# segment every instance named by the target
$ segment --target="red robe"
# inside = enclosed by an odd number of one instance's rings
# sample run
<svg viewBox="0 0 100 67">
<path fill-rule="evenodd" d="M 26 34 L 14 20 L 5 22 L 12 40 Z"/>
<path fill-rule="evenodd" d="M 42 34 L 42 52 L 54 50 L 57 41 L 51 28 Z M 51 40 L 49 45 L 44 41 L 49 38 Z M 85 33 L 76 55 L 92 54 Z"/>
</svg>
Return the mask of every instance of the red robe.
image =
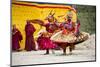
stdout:
<svg viewBox="0 0 100 67">
<path fill-rule="evenodd" d="M 48 31 L 50 33 L 54 33 L 55 31 L 58 27 L 59 26 L 55 23 L 52 24 L 48 23 L 44 26 L 46 27 L 46 31 Z"/>
<path fill-rule="evenodd" d="M 80 23 L 79 21 L 75 27 L 74 35 L 75 34 L 77 36 L 79 36 L 80 32 L 79 27 L 80 29 Z"/>
<path fill-rule="evenodd" d="M 19 42 L 23 39 L 21 34 L 19 30 L 17 29 L 13 29 L 12 32 L 12 50 L 14 50 L 14 51 L 19 49 L 20 47 L 20 46 Z"/>
<path fill-rule="evenodd" d="M 39 49 L 41 50 L 48 49 L 52 49 L 56 47 L 56 44 L 51 41 L 49 37 L 44 37 L 41 35 L 38 39 L 37 41 L 39 45 Z"/>
<path fill-rule="evenodd" d="M 37 41 L 39 45 L 39 49 L 52 49 L 56 47 L 56 44 L 50 40 L 50 37 L 44 37 L 41 35 L 38 39 Z M 57 29 L 55 28 L 58 28 L 57 24 L 55 23 L 52 24 L 48 23 L 44 26 L 46 27 L 46 31 L 50 33 L 55 33 L 53 32 Z"/>
<path fill-rule="evenodd" d="M 33 35 L 35 31 L 36 30 L 32 24 L 27 24 L 25 27 L 26 37 L 25 46 L 25 50 L 29 51 L 34 50 L 35 50 L 35 46 L 34 37 Z"/>
</svg>

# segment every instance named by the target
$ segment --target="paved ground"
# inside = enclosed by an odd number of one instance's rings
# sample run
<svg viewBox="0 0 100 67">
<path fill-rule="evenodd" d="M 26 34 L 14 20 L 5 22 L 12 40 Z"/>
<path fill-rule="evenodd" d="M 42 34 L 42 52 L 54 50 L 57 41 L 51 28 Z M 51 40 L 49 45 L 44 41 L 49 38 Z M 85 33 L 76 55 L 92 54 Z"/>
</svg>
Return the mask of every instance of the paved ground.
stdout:
<svg viewBox="0 0 100 67">
<path fill-rule="evenodd" d="M 82 43 L 77 45 L 75 50 L 73 51 L 72 55 L 69 55 L 68 51 L 69 52 L 67 48 L 67 55 L 63 56 L 65 55 L 60 55 L 62 54 L 62 50 L 55 50 L 55 54 L 51 54 L 53 53 L 51 51 L 50 55 L 42 55 L 46 52 L 44 50 L 40 51 L 39 49 L 39 51 L 35 51 L 25 52 L 26 51 L 18 52 L 13 52 L 12 55 L 12 65 L 21 65 L 34 64 L 38 64 L 53 63 L 65 62 L 69 62 L 84 61 L 94 61 L 95 59 L 95 35 L 91 35 L 90 39 L 89 39 L 86 41 Z"/>
</svg>

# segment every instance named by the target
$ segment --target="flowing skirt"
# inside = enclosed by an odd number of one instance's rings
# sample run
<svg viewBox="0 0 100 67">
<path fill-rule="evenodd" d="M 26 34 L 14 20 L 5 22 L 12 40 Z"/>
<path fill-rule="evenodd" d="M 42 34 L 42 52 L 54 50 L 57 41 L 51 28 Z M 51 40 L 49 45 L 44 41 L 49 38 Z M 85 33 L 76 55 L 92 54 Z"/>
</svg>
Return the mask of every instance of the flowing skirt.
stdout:
<svg viewBox="0 0 100 67">
<path fill-rule="evenodd" d="M 57 34 L 52 35 L 52 37 L 50 38 L 53 42 L 64 43 L 75 43 L 87 40 L 89 38 L 89 34 L 85 32 L 80 32 L 79 36 L 77 38 L 74 33 L 64 34 L 63 35 L 61 30 L 60 32 L 55 33 Z"/>
</svg>

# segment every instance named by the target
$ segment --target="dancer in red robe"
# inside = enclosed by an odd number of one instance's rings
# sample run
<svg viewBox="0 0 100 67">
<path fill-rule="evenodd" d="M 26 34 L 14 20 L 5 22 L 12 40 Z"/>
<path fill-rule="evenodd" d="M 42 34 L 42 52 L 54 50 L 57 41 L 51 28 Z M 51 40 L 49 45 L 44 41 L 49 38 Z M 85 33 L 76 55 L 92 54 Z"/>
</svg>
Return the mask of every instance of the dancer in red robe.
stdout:
<svg viewBox="0 0 100 67">
<path fill-rule="evenodd" d="M 49 50 L 52 49 L 54 49 L 56 47 L 55 43 L 54 43 L 50 40 L 49 33 L 47 32 L 42 32 L 41 31 L 40 36 L 37 41 L 39 45 L 39 49 L 46 50 L 46 53 L 44 54 L 49 54 Z"/>
<path fill-rule="evenodd" d="M 50 15 L 49 13 L 48 18 L 47 16 L 45 20 L 47 20 L 49 22 L 43 25 L 46 27 L 46 32 L 42 32 L 41 35 L 41 37 L 40 35 L 37 41 L 39 45 L 39 49 L 45 49 L 46 51 L 45 55 L 46 54 L 49 54 L 49 50 L 51 49 L 55 49 L 53 48 L 57 47 L 55 43 L 54 42 L 50 40 L 50 36 L 51 37 L 54 32 L 55 34 L 55 32 L 58 28 L 58 24 L 56 18 L 54 16 L 54 12 L 53 15 L 50 11 Z"/>
<path fill-rule="evenodd" d="M 19 51 L 20 46 L 19 42 L 21 42 L 22 38 L 23 40 L 21 33 L 16 27 L 16 25 L 13 25 L 12 34 L 12 50 L 15 51 Z"/>
<path fill-rule="evenodd" d="M 25 50 L 29 51 L 33 50 L 37 50 L 35 48 L 34 36 L 33 35 L 36 29 L 34 27 L 28 20 L 27 23 L 25 27 L 26 38 L 25 45 Z"/>
</svg>

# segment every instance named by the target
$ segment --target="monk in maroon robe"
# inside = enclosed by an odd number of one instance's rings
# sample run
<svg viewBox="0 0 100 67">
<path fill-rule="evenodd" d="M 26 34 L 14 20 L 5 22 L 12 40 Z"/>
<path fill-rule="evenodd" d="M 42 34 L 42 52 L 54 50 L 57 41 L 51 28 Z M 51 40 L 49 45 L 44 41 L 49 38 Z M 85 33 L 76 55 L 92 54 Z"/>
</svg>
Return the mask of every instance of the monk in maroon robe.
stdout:
<svg viewBox="0 0 100 67">
<path fill-rule="evenodd" d="M 25 27 L 26 38 L 25 45 L 25 50 L 29 51 L 33 50 L 37 50 L 35 48 L 34 36 L 33 35 L 36 29 L 34 27 L 28 20 L 27 23 Z"/>
<path fill-rule="evenodd" d="M 16 25 L 13 25 L 12 34 L 12 50 L 15 51 L 19 51 L 20 46 L 19 42 L 21 42 L 22 38 L 23 40 L 21 33 L 16 27 Z"/>
</svg>

